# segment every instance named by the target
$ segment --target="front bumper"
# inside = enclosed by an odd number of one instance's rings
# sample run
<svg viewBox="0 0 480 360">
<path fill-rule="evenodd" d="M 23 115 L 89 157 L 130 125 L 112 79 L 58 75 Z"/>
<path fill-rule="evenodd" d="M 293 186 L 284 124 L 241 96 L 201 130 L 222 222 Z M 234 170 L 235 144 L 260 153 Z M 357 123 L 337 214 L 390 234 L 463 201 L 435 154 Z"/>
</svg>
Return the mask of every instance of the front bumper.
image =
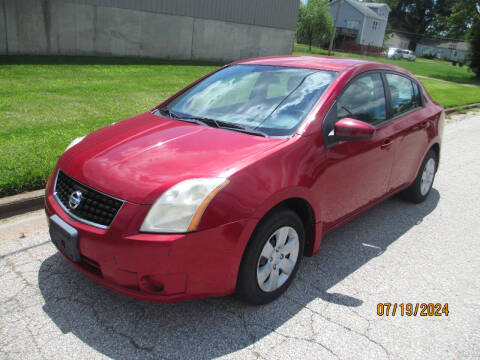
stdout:
<svg viewBox="0 0 480 360">
<path fill-rule="evenodd" d="M 82 259 L 78 262 L 74 262 L 62 254 L 72 265 L 88 277 L 105 287 L 126 295 L 146 300 L 162 302 L 171 302 L 201 297 L 227 295 L 234 292 L 239 267 L 244 248 L 250 235 L 248 220 L 241 220 L 206 230 L 187 234 L 147 234 L 138 232 L 139 225 L 151 206 L 125 202 L 109 229 L 101 229 L 80 222 L 70 217 L 60 206 L 50 191 L 45 201 L 45 209 L 48 217 L 56 214 L 78 231 L 78 248 Z"/>
</svg>

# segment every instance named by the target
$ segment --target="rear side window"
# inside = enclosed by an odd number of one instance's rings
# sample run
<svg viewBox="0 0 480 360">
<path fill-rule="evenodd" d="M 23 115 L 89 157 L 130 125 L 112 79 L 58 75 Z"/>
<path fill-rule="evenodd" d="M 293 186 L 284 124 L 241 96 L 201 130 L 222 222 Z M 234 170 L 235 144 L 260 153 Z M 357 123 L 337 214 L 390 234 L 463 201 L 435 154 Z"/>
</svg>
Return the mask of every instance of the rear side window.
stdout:
<svg viewBox="0 0 480 360">
<path fill-rule="evenodd" d="M 414 93 L 415 101 L 416 106 L 418 107 L 422 106 L 422 102 L 420 93 L 419 89 L 419 85 L 414 81 L 412 81 Z"/>
<path fill-rule="evenodd" d="M 404 113 L 418 107 L 418 88 L 414 91 L 411 80 L 403 76 L 387 73 L 386 76 L 387 82 L 390 89 L 392 104 L 392 111 L 394 116 Z"/>
<path fill-rule="evenodd" d="M 352 118 L 366 122 L 375 125 L 386 120 L 386 105 L 385 96 L 382 79 L 380 73 L 373 73 L 361 76 L 353 80 L 337 101 L 337 119 L 346 118 Z"/>
</svg>

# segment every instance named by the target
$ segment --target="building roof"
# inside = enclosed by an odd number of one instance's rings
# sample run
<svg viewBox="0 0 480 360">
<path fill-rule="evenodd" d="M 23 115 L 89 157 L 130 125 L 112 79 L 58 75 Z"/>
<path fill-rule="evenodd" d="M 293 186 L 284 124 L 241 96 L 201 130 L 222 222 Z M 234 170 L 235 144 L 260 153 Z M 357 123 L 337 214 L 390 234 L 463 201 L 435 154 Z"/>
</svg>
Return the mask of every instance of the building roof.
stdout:
<svg viewBox="0 0 480 360">
<path fill-rule="evenodd" d="M 363 3 L 356 0 L 344 0 L 344 3 L 347 3 L 356 9 L 365 16 L 368 17 L 376 19 L 381 20 L 387 21 L 387 18 L 381 16 L 371 9 L 366 5 L 368 3 Z M 331 5 L 338 2 L 338 0 L 334 0 L 329 3 Z"/>
<path fill-rule="evenodd" d="M 389 4 L 384 3 L 368 2 L 363 2 L 361 3 L 371 8 L 379 8 L 384 7 L 386 6 L 391 12 L 391 8 L 387 5 Z"/>
<path fill-rule="evenodd" d="M 396 31 L 392 31 L 387 33 L 390 36 L 396 36 L 403 39 L 408 40 L 410 40 L 411 36 L 403 32 Z"/>
<path fill-rule="evenodd" d="M 452 48 L 456 50 L 468 51 L 469 49 L 469 45 L 467 42 L 451 40 L 433 39 L 421 39 L 418 43 L 418 45 L 422 45 L 427 46 L 439 48 L 452 49 Z"/>
</svg>

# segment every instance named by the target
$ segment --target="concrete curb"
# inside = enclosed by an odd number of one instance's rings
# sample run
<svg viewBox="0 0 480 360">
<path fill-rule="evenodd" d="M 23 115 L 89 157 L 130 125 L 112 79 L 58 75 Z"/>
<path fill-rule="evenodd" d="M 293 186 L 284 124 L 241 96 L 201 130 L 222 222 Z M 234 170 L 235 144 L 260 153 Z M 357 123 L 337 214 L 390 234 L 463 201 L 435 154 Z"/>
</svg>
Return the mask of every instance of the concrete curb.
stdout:
<svg viewBox="0 0 480 360">
<path fill-rule="evenodd" d="M 38 190 L 7 197 L 0 198 L 0 219 L 5 218 L 24 213 L 30 211 L 37 210 L 43 208 L 44 205 L 45 189 Z"/>
<path fill-rule="evenodd" d="M 0 198 L 0 219 L 6 218 L 12 216 L 36 210 L 43 208 L 44 204 L 44 189 L 34 191 L 30 192 L 2 198 Z M 476 103 L 468 105 L 461 107 L 465 110 L 468 110 L 476 108 L 480 108 L 480 103 Z M 457 112 L 457 108 L 450 108 L 445 110 L 446 114 L 450 114 Z"/>
<path fill-rule="evenodd" d="M 458 106 L 464 110 L 469 110 L 474 109 L 478 107 L 480 107 L 480 103 L 476 103 L 467 105 L 462 106 Z M 456 112 L 458 112 L 457 107 L 453 107 L 451 108 L 445 109 L 445 113 L 449 115 L 450 114 Z"/>
</svg>

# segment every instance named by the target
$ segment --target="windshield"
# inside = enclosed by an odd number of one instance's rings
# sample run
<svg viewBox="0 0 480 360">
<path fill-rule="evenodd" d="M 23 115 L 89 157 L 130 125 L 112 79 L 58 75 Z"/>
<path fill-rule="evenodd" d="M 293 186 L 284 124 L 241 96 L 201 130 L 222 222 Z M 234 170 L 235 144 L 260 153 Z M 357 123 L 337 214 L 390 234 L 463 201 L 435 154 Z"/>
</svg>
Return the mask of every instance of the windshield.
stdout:
<svg viewBox="0 0 480 360">
<path fill-rule="evenodd" d="M 162 107 L 177 118 L 198 118 L 214 120 L 221 123 L 223 128 L 233 127 L 259 131 L 270 136 L 283 136 L 292 134 L 301 123 L 323 93 L 336 77 L 337 73 L 329 71 L 311 69 L 256 65 L 234 65 L 221 70 L 204 79 Z"/>
</svg>

